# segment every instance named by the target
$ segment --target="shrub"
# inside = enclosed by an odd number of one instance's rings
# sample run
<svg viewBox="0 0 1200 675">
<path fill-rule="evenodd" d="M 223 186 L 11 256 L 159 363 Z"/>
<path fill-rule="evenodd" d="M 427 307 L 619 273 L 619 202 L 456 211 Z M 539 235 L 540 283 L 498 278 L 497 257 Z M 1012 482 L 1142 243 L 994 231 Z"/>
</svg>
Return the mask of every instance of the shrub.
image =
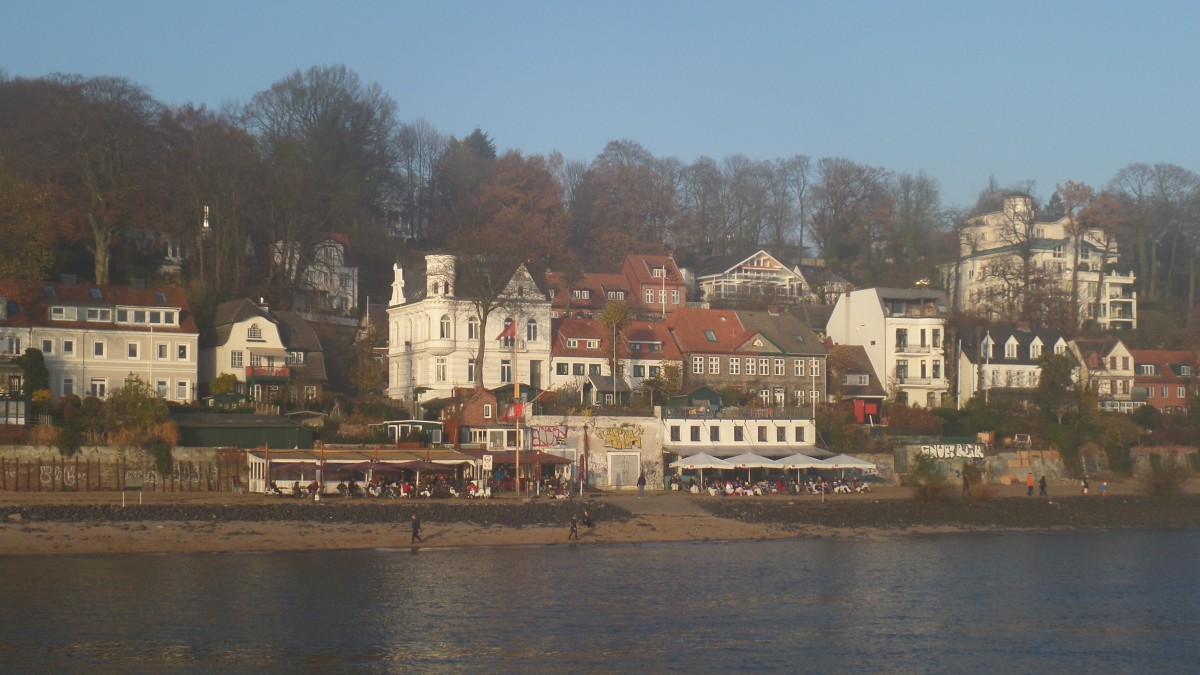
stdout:
<svg viewBox="0 0 1200 675">
<path fill-rule="evenodd" d="M 905 478 L 904 482 L 912 491 L 915 498 L 925 500 L 933 500 L 943 497 L 950 491 L 951 483 L 942 465 L 937 459 L 924 455 L 919 454 L 915 458 Z"/>
<path fill-rule="evenodd" d="M 1173 456 L 1168 461 L 1164 461 L 1159 457 L 1153 455 L 1150 459 L 1150 470 L 1142 479 L 1142 486 L 1146 494 L 1154 496 L 1172 496 L 1179 493 L 1191 477 L 1191 469 L 1185 464 L 1177 461 Z"/>
<path fill-rule="evenodd" d="M 166 440 L 159 437 L 150 436 L 143 439 L 142 444 L 142 449 L 152 456 L 155 461 L 156 469 L 161 476 L 169 476 L 172 472 L 173 466 L 172 445 Z"/>
</svg>

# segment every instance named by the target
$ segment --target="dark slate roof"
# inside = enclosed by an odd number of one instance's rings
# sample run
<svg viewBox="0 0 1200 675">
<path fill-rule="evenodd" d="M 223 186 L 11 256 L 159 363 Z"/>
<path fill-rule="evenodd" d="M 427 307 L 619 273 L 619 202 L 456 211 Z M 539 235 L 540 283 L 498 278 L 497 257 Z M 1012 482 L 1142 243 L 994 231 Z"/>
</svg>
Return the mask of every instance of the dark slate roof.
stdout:
<svg viewBox="0 0 1200 675">
<path fill-rule="evenodd" d="M 738 310 L 736 314 L 746 330 L 759 332 L 787 354 L 816 355 L 826 355 L 826 349 L 816 334 L 793 314 L 784 312 L 776 313 L 765 311 L 754 311 Z"/>
<path fill-rule="evenodd" d="M 835 305 L 797 305 L 789 308 L 789 311 L 798 319 L 816 333 L 826 334 L 828 323 L 834 309 Z"/>
<path fill-rule="evenodd" d="M 886 398 L 887 393 L 872 366 L 864 347 L 857 345 L 840 345 L 832 347 L 831 356 L 836 353 L 848 353 L 852 360 L 852 365 L 846 375 L 868 375 L 868 385 L 840 385 L 844 396 L 859 398 Z"/>
<path fill-rule="evenodd" d="M 1053 347 L 1059 340 L 1066 340 L 1061 332 L 1050 329 L 1027 329 L 999 327 L 982 330 L 979 334 L 969 333 L 960 336 L 963 354 L 972 363 L 988 362 L 994 364 L 1036 365 L 1040 359 L 1031 357 L 1031 346 L 1035 340 L 1040 338 L 1044 348 L 1052 353 Z M 989 335 L 994 345 L 991 357 L 980 357 L 980 345 Z M 1005 358 L 1005 347 L 1012 338 L 1016 338 L 1018 345 L 1016 358 Z"/>
</svg>

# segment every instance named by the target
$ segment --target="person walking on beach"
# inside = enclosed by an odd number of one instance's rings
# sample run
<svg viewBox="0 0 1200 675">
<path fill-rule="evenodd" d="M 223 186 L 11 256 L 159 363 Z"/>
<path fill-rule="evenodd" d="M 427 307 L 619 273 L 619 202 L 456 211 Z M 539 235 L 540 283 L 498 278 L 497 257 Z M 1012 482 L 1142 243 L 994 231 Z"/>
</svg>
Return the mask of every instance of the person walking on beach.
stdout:
<svg viewBox="0 0 1200 675">
<path fill-rule="evenodd" d="M 420 535 L 421 521 L 415 513 L 411 517 L 411 528 L 412 536 L 411 543 L 423 542 L 423 539 Z"/>
<path fill-rule="evenodd" d="M 578 517 L 572 516 L 569 522 L 569 533 L 568 540 L 579 540 L 578 527 Z"/>
<path fill-rule="evenodd" d="M 1089 483 L 1086 477 L 1082 481 L 1082 495 L 1088 495 L 1089 491 Z"/>
<path fill-rule="evenodd" d="M 1039 497 L 1044 497 L 1048 498 L 1047 485 L 1047 481 L 1044 475 L 1040 478 L 1039 485 Z"/>
<path fill-rule="evenodd" d="M 1102 497 L 1107 496 L 1108 490 L 1108 486 L 1106 481 L 1102 481 L 1101 486 L 1101 495 Z"/>
<path fill-rule="evenodd" d="M 644 473 L 644 472 L 639 474 L 639 479 L 638 477 L 637 483 L 639 494 L 639 499 L 645 498 L 644 497 L 646 483 L 646 479 Z"/>
<path fill-rule="evenodd" d="M 1034 487 L 1035 483 L 1033 473 L 1029 472 L 1026 479 L 1027 495 L 1031 497 L 1034 495 Z"/>
</svg>

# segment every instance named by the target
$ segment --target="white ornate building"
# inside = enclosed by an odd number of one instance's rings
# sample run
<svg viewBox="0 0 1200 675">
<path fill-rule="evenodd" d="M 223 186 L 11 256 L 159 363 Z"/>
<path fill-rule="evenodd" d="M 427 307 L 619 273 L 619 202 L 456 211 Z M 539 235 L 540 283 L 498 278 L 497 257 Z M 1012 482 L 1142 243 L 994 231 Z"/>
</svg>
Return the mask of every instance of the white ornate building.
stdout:
<svg viewBox="0 0 1200 675">
<path fill-rule="evenodd" d="M 960 260 L 941 267 L 948 288 L 957 289 L 953 296 L 957 308 L 991 320 L 1005 320 L 1004 311 L 1018 304 L 1019 284 L 1014 282 L 1015 269 L 1023 265 L 1024 257 L 1028 254 L 1034 272 L 1042 278 L 1057 282 L 1063 291 L 1070 291 L 1074 263 L 1075 236 L 1069 231 L 1069 220 L 1065 217 L 1052 222 L 1037 221 L 1030 197 L 1015 195 L 1004 198 L 1001 210 L 973 217 L 960 235 Z M 1078 275 L 1080 321 L 1094 320 L 1101 329 L 1137 329 L 1137 299 L 1134 273 L 1109 270 L 1120 254 L 1116 242 L 1106 238 L 1102 231 L 1093 228 L 1082 236 Z"/>
<path fill-rule="evenodd" d="M 460 270 L 453 255 L 426 255 L 424 268 L 406 270 L 395 264 L 392 296 L 387 310 L 389 338 L 387 395 L 396 401 L 412 402 L 415 394 L 421 400 L 451 396 L 454 388 L 471 386 L 475 380 L 476 368 L 482 368 L 483 386 L 490 389 L 518 381 L 538 389 L 547 388 L 552 339 L 550 299 L 522 265 L 513 274 L 485 323 L 481 320 L 477 303 L 459 293 Z M 483 363 L 475 362 L 481 337 L 485 347 Z M 515 321 L 514 338 L 501 336 Z"/>
</svg>

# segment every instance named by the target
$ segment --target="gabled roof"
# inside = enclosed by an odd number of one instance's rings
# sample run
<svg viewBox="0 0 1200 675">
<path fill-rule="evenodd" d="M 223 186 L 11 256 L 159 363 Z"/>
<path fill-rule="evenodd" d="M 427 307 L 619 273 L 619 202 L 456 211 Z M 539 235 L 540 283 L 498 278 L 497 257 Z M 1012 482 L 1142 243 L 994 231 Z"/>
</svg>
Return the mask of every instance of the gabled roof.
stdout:
<svg viewBox="0 0 1200 675">
<path fill-rule="evenodd" d="M 831 359 L 836 354 L 846 354 L 851 364 L 847 372 L 841 375 L 867 375 L 869 384 L 863 385 L 838 383 L 844 396 L 859 398 L 886 398 L 887 393 L 879 379 L 863 346 L 855 345 L 836 345 L 830 351 Z"/>
<path fill-rule="evenodd" d="M 624 333 L 624 348 L 627 354 L 628 358 L 654 360 L 663 360 L 678 361 L 682 357 L 667 325 L 660 321 L 636 321 L 631 323 Z M 655 352 L 643 350 L 633 351 L 630 343 L 641 343 L 657 343 L 661 345 L 660 351 Z"/>
<path fill-rule="evenodd" d="M 804 278 L 801 273 L 785 264 L 767 250 L 759 248 L 752 251 L 713 257 L 700 262 L 693 270 L 697 279 L 704 277 L 717 276 L 732 273 L 738 268 L 748 264 L 753 259 L 760 256 L 766 256 L 775 262 L 780 272 L 795 277 Z"/>
<path fill-rule="evenodd" d="M 656 283 L 663 283 L 663 278 L 654 276 L 652 270 L 666 268 L 666 283 L 675 284 L 683 283 L 682 277 L 673 258 L 667 255 L 628 254 L 626 260 L 633 272 L 635 279 L 639 284 Z"/>
<path fill-rule="evenodd" d="M 554 293 L 550 304 L 556 309 L 563 309 L 567 307 L 597 311 L 608 302 L 607 293 L 611 291 L 623 291 L 628 301 L 630 290 L 627 279 L 622 274 L 594 273 L 585 273 L 582 279 L 568 284 L 563 272 L 547 272 L 546 277 L 546 284 Z M 573 290 L 590 290 L 590 298 L 580 299 L 573 297 Z"/>
<path fill-rule="evenodd" d="M 591 319 L 557 319 L 552 322 L 554 337 L 551 350 L 552 358 L 574 357 L 579 358 L 602 358 L 611 357 L 612 351 L 611 332 L 607 330 L 599 320 Z M 598 342 L 598 347 L 590 350 L 584 346 L 583 340 L 594 340 Z M 576 347 L 568 347 L 568 339 L 580 340 Z"/>
<path fill-rule="evenodd" d="M 1200 354 L 1191 351 L 1181 350 L 1130 350 L 1136 366 L 1153 365 L 1157 372 L 1153 375 L 1143 375 L 1135 370 L 1135 380 L 1142 382 L 1159 382 L 1192 381 L 1196 376 L 1200 376 Z M 1184 365 L 1189 368 L 1190 375 L 1182 375 Z"/>
<path fill-rule="evenodd" d="M 817 335 L 794 315 L 786 312 L 776 313 L 765 311 L 748 311 L 738 310 L 736 313 L 743 326 L 748 330 L 760 333 L 785 353 L 789 354 L 818 355 L 826 355 L 826 350 Z"/>
<path fill-rule="evenodd" d="M 695 309 L 683 308 L 669 316 L 666 323 L 682 353 L 705 352 L 732 352 L 743 342 L 746 331 L 734 310 Z"/>
<path fill-rule="evenodd" d="M 793 315 L 815 333 L 826 334 L 828 331 L 828 324 L 835 305 L 794 305 L 788 309 Z"/>
</svg>

